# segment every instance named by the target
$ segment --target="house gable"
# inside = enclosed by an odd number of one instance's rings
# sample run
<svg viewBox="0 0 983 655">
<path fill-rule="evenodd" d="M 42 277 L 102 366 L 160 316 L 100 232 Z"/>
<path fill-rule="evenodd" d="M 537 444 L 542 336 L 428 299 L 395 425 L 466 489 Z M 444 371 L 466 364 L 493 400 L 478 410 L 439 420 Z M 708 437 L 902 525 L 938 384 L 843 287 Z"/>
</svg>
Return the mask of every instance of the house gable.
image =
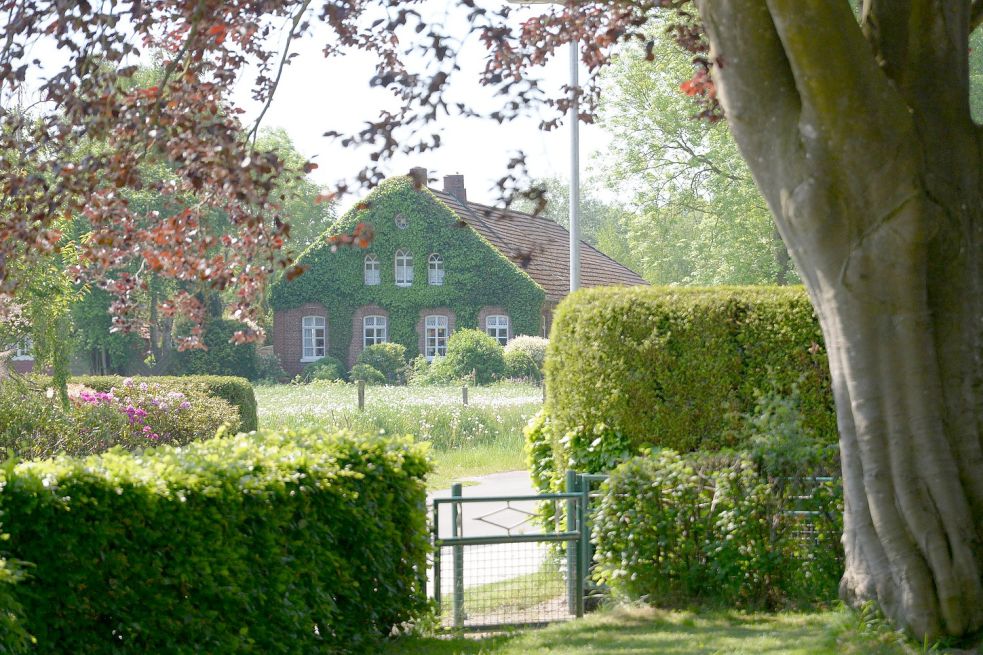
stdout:
<svg viewBox="0 0 983 655">
<path fill-rule="evenodd" d="M 304 274 L 291 281 L 282 278 L 273 285 L 271 303 L 278 317 L 312 302 L 326 307 L 328 318 L 328 353 L 350 364 L 357 340 L 355 315 L 364 307 L 375 306 L 385 309 L 388 322 L 388 340 L 406 345 L 409 356 L 419 354 L 418 324 L 421 309 L 446 308 L 454 314 L 457 327 L 478 327 L 479 312 L 488 307 L 502 307 L 510 317 L 512 334 L 538 334 L 545 293 L 536 282 L 463 221 L 428 189 L 416 189 L 408 177 L 388 179 L 342 217 L 300 257 L 298 263 L 306 267 Z M 373 236 L 367 247 L 331 245 L 331 236 L 353 233 L 360 223 L 372 229 Z M 396 255 L 399 250 L 412 256 L 413 280 L 408 286 L 397 286 Z M 428 280 L 428 260 L 432 254 L 439 255 L 443 270 L 443 284 L 435 285 Z M 378 260 L 378 284 L 365 284 L 365 257 L 373 254 Z M 293 331 L 280 320 L 276 327 Z"/>
</svg>

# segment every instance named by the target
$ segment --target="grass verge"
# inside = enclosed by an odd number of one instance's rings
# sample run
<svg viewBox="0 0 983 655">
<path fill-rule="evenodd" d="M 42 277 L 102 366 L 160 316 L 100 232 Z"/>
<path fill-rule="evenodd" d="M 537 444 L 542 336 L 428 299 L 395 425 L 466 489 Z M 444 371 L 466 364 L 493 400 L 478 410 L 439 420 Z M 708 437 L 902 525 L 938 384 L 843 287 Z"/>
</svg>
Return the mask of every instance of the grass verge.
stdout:
<svg viewBox="0 0 983 655">
<path fill-rule="evenodd" d="M 580 620 L 557 624 L 543 629 L 481 638 L 434 638 L 406 637 L 391 642 L 385 652 L 400 655 L 522 655 L 536 654 L 575 655 L 649 655 L 911 655 L 938 651 L 915 648 L 881 623 L 870 623 L 861 615 L 845 610 L 795 614 L 749 614 L 734 612 L 709 612 L 699 613 L 661 610 L 641 607 L 629 607 L 600 611 Z"/>
</svg>

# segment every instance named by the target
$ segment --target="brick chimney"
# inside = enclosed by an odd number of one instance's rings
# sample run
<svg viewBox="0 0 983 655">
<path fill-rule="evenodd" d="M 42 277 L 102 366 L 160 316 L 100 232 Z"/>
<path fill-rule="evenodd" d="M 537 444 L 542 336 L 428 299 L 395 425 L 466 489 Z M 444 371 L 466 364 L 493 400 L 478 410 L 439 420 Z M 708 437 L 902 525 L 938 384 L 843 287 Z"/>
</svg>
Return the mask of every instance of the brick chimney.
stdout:
<svg viewBox="0 0 983 655">
<path fill-rule="evenodd" d="M 443 187 L 444 192 L 449 193 L 462 202 L 466 202 L 467 198 L 466 189 L 464 183 L 464 176 L 460 174 L 456 174 L 452 175 L 445 175 Z"/>
<path fill-rule="evenodd" d="M 413 179 L 415 183 L 420 185 L 420 187 L 425 188 L 428 186 L 428 170 L 424 167 L 414 167 L 410 169 L 409 176 Z"/>
</svg>

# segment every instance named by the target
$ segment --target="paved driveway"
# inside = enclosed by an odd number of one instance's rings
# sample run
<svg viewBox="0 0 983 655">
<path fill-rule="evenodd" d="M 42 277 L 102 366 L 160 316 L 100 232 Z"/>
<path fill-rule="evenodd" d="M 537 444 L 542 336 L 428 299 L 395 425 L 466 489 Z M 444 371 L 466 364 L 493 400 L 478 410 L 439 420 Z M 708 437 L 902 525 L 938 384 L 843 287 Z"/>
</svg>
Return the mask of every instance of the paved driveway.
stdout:
<svg viewBox="0 0 983 655">
<path fill-rule="evenodd" d="M 528 543 L 479 546 L 469 546 L 464 549 L 464 585 L 469 587 L 501 581 L 537 572 L 547 554 L 547 548 L 544 544 Z M 502 502 L 478 503 L 463 503 L 462 536 L 487 536 L 534 533 L 542 529 L 535 523 L 526 521 L 535 509 L 536 501 L 523 501 L 506 504 Z M 461 481 L 478 483 L 463 488 L 463 497 L 534 495 L 538 493 L 525 470 L 494 474 Z M 442 585 L 444 594 L 451 589 L 451 550 L 446 548 L 442 554 Z M 442 504 L 439 519 L 441 537 L 452 536 L 450 504 Z M 450 488 L 430 494 L 429 499 L 451 497 Z M 433 576 L 430 570 L 430 585 Z"/>
</svg>

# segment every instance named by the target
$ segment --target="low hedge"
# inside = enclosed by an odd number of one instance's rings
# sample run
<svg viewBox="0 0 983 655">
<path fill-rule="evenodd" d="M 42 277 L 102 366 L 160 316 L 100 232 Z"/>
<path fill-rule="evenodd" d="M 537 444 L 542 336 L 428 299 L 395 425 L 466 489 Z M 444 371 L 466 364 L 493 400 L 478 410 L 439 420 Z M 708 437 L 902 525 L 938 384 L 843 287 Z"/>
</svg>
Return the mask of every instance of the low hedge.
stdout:
<svg viewBox="0 0 983 655">
<path fill-rule="evenodd" d="M 604 484 L 594 519 L 596 575 L 619 596 L 644 600 L 654 605 L 684 607 L 695 604 L 744 609 L 800 608 L 835 601 L 843 570 L 842 529 L 842 492 L 836 481 L 808 484 L 806 480 L 768 479 L 760 475 L 754 463 L 746 457 L 684 457 L 666 449 L 653 456 L 636 457 L 618 466 Z M 807 519 L 800 511 L 814 512 Z"/>
<path fill-rule="evenodd" d="M 159 384 L 172 387 L 177 391 L 189 386 L 197 386 L 210 395 L 223 399 L 239 409 L 240 429 L 247 432 L 258 429 L 257 403 L 252 385 L 242 377 L 206 375 L 190 375 L 188 376 L 151 376 L 130 378 L 137 384 L 142 382 Z M 125 378 L 118 376 L 77 376 L 70 379 L 71 383 L 80 384 L 100 392 L 107 392 L 112 388 L 121 386 Z"/>
<path fill-rule="evenodd" d="M 683 451 L 741 448 L 741 425 L 761 392 L 785 393 L 797 384 L 804 426 L 822 442 L 836 443 L 837 431 L 827 361 L 820 329 L 807 295 L 802 288 L 732 287 L 697 289 L 636 287 L 587 289 L 568 296 L 556 310 L 545 366 L 547 390 L 546 419 L 529 431 L 531 457 L 549 457 L 548 461 L 531 461 L 532 468 L 541 472 L 540 484 L 557 484 L 567 468 L 593 472 L 605 471 L 649 445 Z"/>
<path fill-rule="evenodd" d="M 311 431 L 245 434 L 214 439 L 181 448 L 162 447 L 137 456 L 117 450 L 84 459 L 63 458 L 8 466 L 2 473 L 0 510 L 9 539 L 4 545 L 8 557 L 31 563 L 28 577 L 11 588 L 40 653 L 249 653 L 376 652 L 379 637 L 425 610 L 426 559 L 428 551 L 424 477 L 429 468 L 423 449 L 407 440 Z"/>
</svg>

